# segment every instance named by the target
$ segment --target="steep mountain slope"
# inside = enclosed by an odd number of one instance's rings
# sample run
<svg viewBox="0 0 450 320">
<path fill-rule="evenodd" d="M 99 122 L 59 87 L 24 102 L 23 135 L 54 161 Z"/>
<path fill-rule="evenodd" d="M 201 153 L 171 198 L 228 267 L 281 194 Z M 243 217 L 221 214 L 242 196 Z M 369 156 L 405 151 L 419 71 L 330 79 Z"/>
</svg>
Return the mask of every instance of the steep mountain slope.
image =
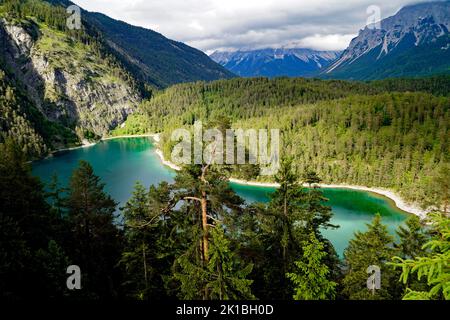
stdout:
<svg viewBox="0 0 450 320">
<path fill-rule="evenodd" d="M 109 44 L 139 79 L 152 84 L 158 87 L 165 87 L 182 82 L 191 82 L 201 80 L 209 81 L 218 79 L 235 77 L 234 75 L 210 59 L 207 55 L 200 51 L 182 43 L 170 40 L 160 34 L 148 29 L 133 26 L 123 22 L 114 20 L 102 14 L 96 13 L 87 13 L 86 19 L 102 32 Z"/>
<path fill-rule="evenodd" d="M 344 52 L 340 58 L 321 74 L 325 77 L 334 78 L 368 80 L 373 79 L 381 79 L 389 77 L 400 77 L 423 76 L 450 72 L 450 1 L 438 2 L 425 3 L 404 7 L 397 14 L 382 21 L 380 30 L 371 25 L 360 31 L 358 37 L 352 40 L 351 44 Z"/>
<path fill-rule="evenodd" d="M 227 52 L 222 52 L 216 51 L 211 56 L 212 59 L 234 73 L 240 76 L 247 77 L 261 76 L 270 77 L 286 76 L 290 77 L 307 76 L 312 74 L 322 68 L 327 66 L 339 57 L 340 52 L 336 51 L 316 51 L 308 49 L 297 49 L 268 49 L 247 51 Z"/>
<path fill-rule="evenodd" d="M 177 83 L 197 81 L 201 80 L 208 81 L 236 77 L 232 73 L 213 61 L 204 53 L 183 43 L 171 40 L 154 31 L 140 27 L 133 26 L 124 22 L 113 19 L 103 14 L 82 10 L 82 21 L 99 31 L 115 55 L 137 79 L 158 88 L 164 88 Z M 74 3 L 66 0 L 45 0 L 53 4 L 68 7 Z"/>
</svg>

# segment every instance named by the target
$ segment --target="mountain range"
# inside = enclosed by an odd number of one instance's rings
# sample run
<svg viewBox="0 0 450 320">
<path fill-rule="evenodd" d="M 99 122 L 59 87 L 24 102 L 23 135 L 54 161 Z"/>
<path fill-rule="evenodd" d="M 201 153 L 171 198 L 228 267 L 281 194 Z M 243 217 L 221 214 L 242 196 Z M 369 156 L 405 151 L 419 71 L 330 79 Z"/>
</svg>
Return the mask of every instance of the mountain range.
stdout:
<svg viewBox="0 0 450 320">
<path fill-rule="evenodd" d="M 216 62 L 220 64 L 230 71 L 242 77 L 257 77 L 261 76 L 270 78 L 282 76 L 294 77 L 309 76 L 314 74 L 321 69 L 328 66 L 340 56 L 341 52 L 337 51 L 317 51 L 309 49 L 296 48 L 266 49 L 259 50 L 237 51 L 233 52 L 229 51 L 216 51 L 210 57 Z"/>
<path fill-rule="evenodd" d="M 450 1 L 436 2 L 423 3 L 404 7 L 395 15 L 381 21 L 379 26 L 374 25 L 368 26 L 360 31 L 358 36 L 352 40 L 349 46 L 343 53 L 341 57 L 330 66 L 321 72 L 321 76 L 328 78 L 367 80 L 401 77 L 415 77 L 450 72 Z"/>
</svg>

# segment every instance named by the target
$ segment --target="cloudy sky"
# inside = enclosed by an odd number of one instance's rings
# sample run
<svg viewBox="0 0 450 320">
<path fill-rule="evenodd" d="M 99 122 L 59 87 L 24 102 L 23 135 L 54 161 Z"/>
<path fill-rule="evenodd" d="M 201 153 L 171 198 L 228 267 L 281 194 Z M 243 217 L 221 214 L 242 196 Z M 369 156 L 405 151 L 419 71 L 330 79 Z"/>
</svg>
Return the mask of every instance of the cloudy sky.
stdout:
<svg viewBox="0 0 450 320">
<path fill-rule="evenodd" d="M 338 50 L 345 49 L 350 41 L 367 22 L 373 11 L 367 12 L 369 7 L 376 5 L 380 8 L 381 18 L 385 18 L 394 14 L 404 5 L 424 1 L 417 0 L 226 0 L 71 0 L 86 10 L 104 13 L 111 17 L 136 25 L 152 29 L 172 39 L 184 42 L 208 53 L 217 50 L 253 49 L 272 47 L 301 47 L 322 50 Z"/>
</svg>

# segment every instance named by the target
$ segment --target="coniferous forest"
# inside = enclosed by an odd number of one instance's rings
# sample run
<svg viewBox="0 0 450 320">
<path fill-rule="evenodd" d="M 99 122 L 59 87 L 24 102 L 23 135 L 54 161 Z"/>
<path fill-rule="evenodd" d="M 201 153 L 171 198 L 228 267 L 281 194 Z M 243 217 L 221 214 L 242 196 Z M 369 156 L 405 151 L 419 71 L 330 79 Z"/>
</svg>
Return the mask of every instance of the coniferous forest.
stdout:
<svg viewBox="0 0 450 320">
<path fill-rule="evenodd" d="M 431 206 L 438 196 L 433 181 L 444 170 L 448 170 L 450 149 L 449 143 L 450 103 L 450 77 L 443 76 L 434 78 L 386 80 L 365 83 L 361 82 L 331 81 L 300 79 L 238 79 L 208 83 L 182 84 L 158 93 L 151 99 L 143 102 L 138 113 L 130 117 L 126 126 L 115 131 L 116 135 L 163 132 L 165 154 L 170 157 L 171 148 L 170 135 L 175 128 L 190 127 L 197 121 L 231 123 L 233 128 L 256 129 L 278 128 L 282 131 L 285 154 L 294 158 L 294 167 L 301 172 L 313 170 L 328 184 L 344 184 L 383 187 L 397 191 L 408 200 L 426 206 Z M 233 177 L 252 180 L 268 178 L 254 176 L 251 172 L 234 171 Z"/>
<path fill-rule="evenodd" d="M 94 104 L 85 114 L 76 109 L 64 109 L 59 102 L 70 100 L 65 93 L 49 91 L 59 97 L 52 103 L 47 88 L 40 106 L 17 71 L 0 54 L 0 300 L 9 302 L 36 300 L 69 301 L 251 300 L 450 300 L 450 221 L 449 217 L 450 137 L 450 76 L 445 74 L 421 78 L 380 80 L 371 82 L 293 78 L 240 78 L 202 82 L 180 83 L 164 89 L 169 84 L 200 78 L 209 80 L 233 76 L 198 52 L 164 38 L 160 44 L 187 50 L 189 59 L 204 59 L 214 68 L 199 78 L 192 69 L 181 79 L 176 78 L 180 70 L 153 79 L 149 62 L 138 61 L 112 41 L 100 28 L 102 19 L 84 21 L 84 30 L 67 30 L 65 1 L 0 0 L 0 27 L 20 26 L 35 41 L 49 35 L 50 42 L 38 43 L 47 50 L 49 65 L 55 63 L 54 75 L 75 74 L 86 65 L 71 66 L 71 70 L 64 74 L 63 56 L 78 49 L 98 71 L 85 73 L 78 84 L 97 82 L 112 91 L 121 83 L 124 92 L 120 104 L 133 94 L 139 103 L 119 110 L 127 120 L 107 122 L 108 136 L 161 133 L 160 147 L 168 159 L 174 144 L 169 138 L 175 128 L 191 129 L 196 120 L 224 135 L 227 129 L 280 129 L 282 136 L 281 168 L 274 177 L 261 177 L 257 166 L 222 165 L 205 163 L 183 166 L 172 181 L 149 186 L 137 182 L 124 207 L 107 193 L 105 184 L 87 161 L 80 161 L 68 184 L 61 183 L 57 174 L 46 184 L 32 174 L 33 161 L 43 159 L 57 149 L 97 141 L 102 138 L 81 123 L 97 109 L 104 109 L 109 117 L 109 106 Z M 430 212 L 424 220 L 412 214 L 392 235 L 380 215 L 375 213 L 365 232 L 355 232 L 341 258 L 323 232 L 341 227 L 332 223 L 333 211 L 321 188 L 320 183 L 375 187 L 393 191 Z M 230 187 L 229 178 L 278 183 L 268 203 L 248 203 Z M 71 290 L 68 285 L 67 266 L 82 266 L 82 290 Z M 379 266 L 382 275 L 380 289 L 368 290 L 368 266 Z M 157 72 L 193 64 L 170 54 Z M 136 41 L 141 59 L 153 57 Z M 61 117 L 53 119 L 46 113 L 50 108 Z M 107 120 L 98 115 L 92 119 L 95 125 Z M 105 64 L 109 67 L 107 76 L 99 71 Z M 116 22 L 107 20 L 112 33 Z M 87 92 L 79 89 L 81 101 Z M 73 118 L 64 117 L 72 111 Z"/>
</svg>

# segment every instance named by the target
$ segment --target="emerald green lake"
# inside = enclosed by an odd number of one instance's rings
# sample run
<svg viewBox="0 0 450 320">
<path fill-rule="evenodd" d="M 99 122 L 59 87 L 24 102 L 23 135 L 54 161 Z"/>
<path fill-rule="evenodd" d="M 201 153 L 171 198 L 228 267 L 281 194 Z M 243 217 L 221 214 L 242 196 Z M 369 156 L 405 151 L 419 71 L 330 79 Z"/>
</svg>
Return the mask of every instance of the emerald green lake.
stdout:
<svg viewBox="0 0 450 320">
<path fill-rule="evenodd" d="M 135 182 L 140 181 L 146 186 L 158 184 L 162 181 L 172 182 L 176 172 L 162 165 L 150 138 L 124 138 L 119 139 L 103 141 L 91 147 L 59 152 L 52 157 L 33 163 L 33 174 L 39 177 L 46 183 L 56 174 L 61 184 L 67 186 L 72 171 L 77 167 L 79 160 L 85 160 L 89 162 L 105 184 L 105 189 L 116 201 L 120 202 L 119 207 L 124 205 L 131 195 Z M 372 193 L 347 189 L 323 189 L 325 195 L 329 200 L 328 204 L 332 207 L 334 215 L 332 222 L 340 226 L 338 230 L 323 230 L 323 234 L 332 241 L 337 251 L 341 256 L 349 241 L 353 237 L 354 231 L 366 231 L 366 223 L 370 222 L 376 213 L 380 213 L 390 232 L 394 234 L 395 229 L 407 219 L 407 214 L 396 207 L 392 201 L 384 197 Z M 232 188 L 249 203 L 256 202 L 268 202 L 269 194 L 276 189 L 232 184 Z"/>
</svg>

